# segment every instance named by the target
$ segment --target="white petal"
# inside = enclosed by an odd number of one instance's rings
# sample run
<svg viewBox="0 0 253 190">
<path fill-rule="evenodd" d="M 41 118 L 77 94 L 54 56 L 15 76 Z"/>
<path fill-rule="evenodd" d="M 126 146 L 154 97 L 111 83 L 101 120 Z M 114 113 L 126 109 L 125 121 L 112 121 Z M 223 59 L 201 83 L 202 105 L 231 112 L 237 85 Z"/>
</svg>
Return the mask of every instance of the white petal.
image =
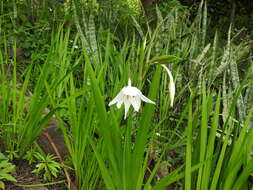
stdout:
<svg viewBox="0 0 253 190">
<path fill-rule="evenodd" d="M 141 104 L 141 100 L 139 96 L 138 96 L 131 98 L 130 101 L 133 106 L 135 111 L 138 112 L 140 108 Z"/>
<path fill-rule="evenodd" d="M 109 107 L 110 106 L 116 103 L 122 99 L 123 98 L 122 89 L 119 94 L 109 103 Z"/>
<path fill-rule="evenodd" d="M 123 96 L 121 96 L 117 103 L 117 105 L 116 105 L 118 109 L 120 108 L 123 102 L 123 98 L 124 100 Z"/>
<path fill-rule="evenodd" d="M 175 85 L 171 71 L 163 64 L 161 66 L 166 70 L 168 74 L 170 79 L 169 86 L 170 95 L 171 103 L 171 108 L 173 105 L 175 94 Z"/>
<path fill-rule="evenodd" d="M 173 80 L 170 80 L 169 85 L 170 96 L 171 102 L 171 107 L 173 107 L 173 105 L 175 94 L 175 85 Z"/>
<path fill-rule="evenodd" d="M 128 82 L 128 86 L 131 86 L 131 79 L 129 77 Z"/>
<path fill-rule="evenodd" d="M 156 103 L 146 97 L 141 93 L 139 95 L 142 101 L 143 100 L 145 102 L 153 104 L 154 104 Z"/>
<path fill-rule="evenodd" d="M 124 119 L 126 119 L 127 115 L 128 112 L 131 104 L 127 99 L 126 101 L 124 101 L 125 108 L 125 112 Z"/>
<path fill-rule="evenodd" d="M 128 87 L 124 87 L 122 90 L 122 94 L 128 96 L 135 96 L 139 94 L 140 92 L 140 90 L 138 88 L 130 86 L 126 86 Z"/>
</svg>

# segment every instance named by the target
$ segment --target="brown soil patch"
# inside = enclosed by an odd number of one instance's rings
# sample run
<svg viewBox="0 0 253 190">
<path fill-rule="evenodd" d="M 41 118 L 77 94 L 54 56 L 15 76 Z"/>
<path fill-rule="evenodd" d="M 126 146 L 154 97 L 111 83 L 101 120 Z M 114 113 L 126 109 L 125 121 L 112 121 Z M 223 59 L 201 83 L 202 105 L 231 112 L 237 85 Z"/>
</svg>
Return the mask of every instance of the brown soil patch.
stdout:
<svg viewBox="0 0 253 190">
<path fill-rule="evenodd" d="M 68 190 L 66 183 L 56 184 L 47 186 L 35 187 L 21 187 L 17 185 L 26 185 L 43 184 L 47 183 L 47 182 L 43 180 L 43 175 L 36 176 L 36 175 L 32 173 L 32 169 L 33 171 L 35 169 L 35 165 L 31 165 L 25 160 L 16 160 L 12 163 L 16 165 L 16 172 L 11 175 L 18 181 L 14 183 L 10 182 L 5 182 L 6 188 L 6 190 Z M 64 176 L 59 176 L 58 178 L 53 180 L 52 182 L 56 182 L 58 181 L 65 180 Z"/>
</svg>

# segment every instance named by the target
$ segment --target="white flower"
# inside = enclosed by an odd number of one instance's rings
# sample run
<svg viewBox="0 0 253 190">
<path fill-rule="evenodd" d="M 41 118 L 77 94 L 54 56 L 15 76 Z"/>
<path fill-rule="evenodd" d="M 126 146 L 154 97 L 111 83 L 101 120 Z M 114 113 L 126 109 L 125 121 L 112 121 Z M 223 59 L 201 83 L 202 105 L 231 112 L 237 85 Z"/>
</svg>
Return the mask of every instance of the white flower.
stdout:
<svg viewBox="0 0 253 190">
<path fill-rule="evenodd" d="M 116 103 L 117 107 L 119 109 L 124 102 L 125 108 L 125 112 L 124 119 L 126 119 L 127 114 L 131 105 L 132 105 L 135 111 L 138 112 L 140 108 L 141 104 L 141 100 L 148 103 L 154 104 L 156 103 L 152 101 L 143 95 L 141 91 L 138 88 L 131 86 L 131 81 L 129 78 L 128 82 L 128 86 L 123 87 L 119 93 L 109 104 L 110 107 L 112 105 Z"/>
<path fill-rule="evenodd" d="M 170 97 L 171 103 L 171 107 L 173 106 L 175 94 L 175 85 L 171 71 L 163 64 L 161 66 L 166 70 L 169 76 L 170 80 L 169 85 Z"/>
</svg>

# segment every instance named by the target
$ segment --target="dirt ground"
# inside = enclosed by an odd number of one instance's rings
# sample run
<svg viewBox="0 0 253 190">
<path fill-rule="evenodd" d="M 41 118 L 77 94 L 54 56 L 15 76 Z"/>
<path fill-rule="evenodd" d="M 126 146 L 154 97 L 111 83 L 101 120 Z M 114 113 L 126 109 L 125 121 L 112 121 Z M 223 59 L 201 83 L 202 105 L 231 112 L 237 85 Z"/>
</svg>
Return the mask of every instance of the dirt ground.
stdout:
<svg viewBox="0 0 253 190">
<path fill-rule="evenodd" d="M 17 185 L 26 185 L 43 184 L 47 183 L 47 182 L 43 180 L 43 175 L 37 176 L 36 175 L 32 173 L 32 171 L 35 167 L 35 165 L 29 165 L 28 161 L 24 160 L 16 160 L 12 163 L 16 165 L 16 172 L 12 174 L 13 176 L 17 181 L 18 182 L 13 183 L 9 182 L 5 182 L 6 188 L 6 190 L 66 190 L 68 189 L 66 183 L 56 184 L 47 186 L 33 187 L 21 187 Z M 59 181 L 64 180 L 64 176 L 59 176 L 57 180 L 56 178 L 54 181 L 51 182 L 55 182 Z"/>
</svg>

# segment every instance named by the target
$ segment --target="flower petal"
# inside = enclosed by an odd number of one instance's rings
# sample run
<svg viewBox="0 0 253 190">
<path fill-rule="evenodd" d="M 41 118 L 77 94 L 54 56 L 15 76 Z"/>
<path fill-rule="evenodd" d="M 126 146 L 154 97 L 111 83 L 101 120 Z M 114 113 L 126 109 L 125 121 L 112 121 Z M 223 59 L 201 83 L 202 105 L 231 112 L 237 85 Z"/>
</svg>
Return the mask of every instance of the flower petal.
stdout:
<svg viewBox="0 0 253 190">
<path fill-rule="evenodd" d="M 131 104 L 128 100 L 125 100 L 124 102 L 125 108 L 125 112 L 124 119 L 126 119 L 127 115 L 128 112 Z"/>
<path fill-rule="evenodd" d="M 121 96 L 118 101 L 116 107 L 117 105 L 118 110 L 120 108 L 123 102 L 124 98 L 125 97 Z"/>
<path fill-rule="evenodd" d="M 175 94 L 175 85 L 173 80 L 170 80 L 169 85 L 170 95 L 171 103 L 171 107 L 173 107 L 174 100 Z"/>
<path fill-rule="evenodd" d="M 128 82 L 128 86 L 131 86 L 131 79 L 129 77 Z"/>
<path fill-rule="evenodd" d="M 135 111 L 138 112 L 140 108 L 141 104 L 141 100 L 139 96 L 138 96 L 131 98 L 130 101 L 133 106 Z"/>
<path fill-rule="evenodd" d="M 122 94 L 128 96 L 135 96 L 139 94 L 140 92 L 140 90 L 138 88 L 130 86 L 126 86 L 128 87 L 124 87 L 122 90 Z"/>
<path fill-rule="evenodd" d="M 171 71 L 163 64 L 161 66 L 166 70 L 168 74 L 170 79 L 169 86 L 170 97 L 171 103 L 171 108 L 173 105 L 175 94 L 175 85 Z"/>
<path fill-rule="evenodd" d="M 110 106 L 120 101 L 123 97 L 122 90 L 121 90 L 117 96 L 109 103 L 109 107 Z"/>
<path fill-rule="evenodd" d="M 145 102 L 153 104 L 154 104 L 156 103 L 146 97 L 141 93 L 139 95 L 142 101 L 143 100 Z"/>
</svg>

